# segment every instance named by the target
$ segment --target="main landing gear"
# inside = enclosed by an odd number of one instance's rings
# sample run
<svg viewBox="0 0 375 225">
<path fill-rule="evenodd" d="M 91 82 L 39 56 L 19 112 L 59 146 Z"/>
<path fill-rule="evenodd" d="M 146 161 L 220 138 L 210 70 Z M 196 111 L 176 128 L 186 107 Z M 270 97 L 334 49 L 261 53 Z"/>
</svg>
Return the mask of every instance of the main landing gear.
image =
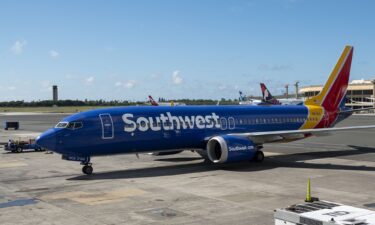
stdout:
<svg viewBox="0 0 375 225">
<path fill-rule="evenodd" d="M 253 160 L 256 162 L 261 162 L 263 161 L 265 156 L 264 155 L 263 151 L 259 150 L 255 153 Z"/>
<path fill-rule="evenodd" d="M 256 162 L 260 163 L 261 161 L 262 163 L 265 157 L 263 151 L 260 150 L 264 147 L 261 145 L 257 145 L 259 146 L 256 146 L 257 151 L 255 153 L 253 157 L 253 161 Z"/>
</svg>

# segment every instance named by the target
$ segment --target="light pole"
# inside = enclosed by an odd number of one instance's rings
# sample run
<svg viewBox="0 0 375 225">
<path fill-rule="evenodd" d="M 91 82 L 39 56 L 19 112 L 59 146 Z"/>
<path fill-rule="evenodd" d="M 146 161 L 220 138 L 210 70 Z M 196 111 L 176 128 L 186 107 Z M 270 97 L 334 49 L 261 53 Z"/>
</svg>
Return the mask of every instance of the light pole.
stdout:
<svg viewBox="0 0 375 225">
<path fill-rule="evenodd" d="M 299 83 L 297 80 L 295 83 L 295 96 L 297 100 L 298 98 L 298 87 Z"/>
<path fill-rule="evenodd" d="M 373 106 L 374 108 L 375 106 L 375 79 L 374 79 L 371 81 L 373 85 L 373 92 L 371 100 L 372 100 Z M 373 112 L 375 112 L 374 110 Z"/>
<path fill-rule="evenodd" d="M 289 94 L 288 90 L 289 84 L 287 84 L 285 85 L 286 93 L 286 98 L 288 99 L 289 98 Z"/>
</svg>

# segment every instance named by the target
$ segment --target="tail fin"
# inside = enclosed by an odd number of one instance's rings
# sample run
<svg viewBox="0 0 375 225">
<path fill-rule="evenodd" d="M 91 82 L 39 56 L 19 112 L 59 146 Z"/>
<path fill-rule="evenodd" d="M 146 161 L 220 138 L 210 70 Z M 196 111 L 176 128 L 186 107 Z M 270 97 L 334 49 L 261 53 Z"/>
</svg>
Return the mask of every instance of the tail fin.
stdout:
<svg viewBox="0 0 375 225">
<path fill-rule="evenodd" d="M 345 97 L 349 80 L 352 59 L 353 53 L 353 46 L 346 46 L 339 59 L 336 65 L 331 73 L 321 92 L 316 96 L 306 100 L 304 105 L 318 106 L 322 106 L 326 112 L 337 112 L 339 109 L 342 102 Z"/>
<path fill-rule="evenodd" d="M 151 105 L 156 106 L 160 105 L 153 99 L 151 95 L 149 95 L 148 97 L 149 99 L 149 103 L 150 101 Z"/>
<path fill-rule="evenodd" d="M 260 83 L 263 99 L 263 102 L 275 105 L 279 105 L 281 103 L 275 98 L 274 98 L 267 88 L 264 83 Z"/>
</svg>

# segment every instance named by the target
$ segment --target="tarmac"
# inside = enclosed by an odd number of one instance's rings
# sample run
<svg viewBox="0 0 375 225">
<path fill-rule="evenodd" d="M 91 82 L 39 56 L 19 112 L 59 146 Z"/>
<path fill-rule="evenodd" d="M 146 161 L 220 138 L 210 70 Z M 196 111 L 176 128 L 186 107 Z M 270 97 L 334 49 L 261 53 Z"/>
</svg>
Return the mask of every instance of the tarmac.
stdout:
<svg viewBox="0 0 375 225">
<path fill-rule="evenodd" d="M 307 178 L 311 178 L 312 188 L 312 195 L 324 200 L 375 210 L 375 130 L 359 130 L 334 134 L 328 137 L 314 137 L 286 144 L 273 144 L 265 145 L 266 160 L 262 163 L 240 163 L 221 165 L 207 165 L 197 154 L 187 151 L 180 154 L 167 156 L 155 156 L 142 154 L 139 159 L 134 155 L 120 155 L 92 158 L 94 174 L 90 176 L 82 175 L 80 163 L 61 160 L 61 155 L 41 152 L 7 153 L 0 146 L 0 224 L 41 224 L 99 225 L 128 224 L 248 224 L 253 225 L 274 224 L 273 210 L 301 202 L 305 199 Z M 20 122 L 20 131 L 0 131 L 0 141 L 12 138 L 23 138 L 35 136 L 46 129 L 55 125 L 66 114 L 0 114 L 0 122 L 13 120 Z M 338 126 L 375 125 L 375 116 L 352 116 Z"/>
</svg>

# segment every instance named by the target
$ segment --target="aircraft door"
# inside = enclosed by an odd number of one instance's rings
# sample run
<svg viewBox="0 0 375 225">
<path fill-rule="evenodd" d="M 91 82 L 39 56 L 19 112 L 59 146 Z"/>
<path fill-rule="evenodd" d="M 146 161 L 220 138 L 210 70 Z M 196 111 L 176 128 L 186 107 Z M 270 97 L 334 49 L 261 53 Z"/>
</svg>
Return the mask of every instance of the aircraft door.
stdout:
<svg viewBox="0 0 375 225">
<path fill-rule="evenodd" d="M 221 117 L 220 120 L 221 128 L 222 130 L 226 130 L 227 128 L 227 121 L 225 117 Z"/>
<path fill-rule="evenodd" d="M 112 118 L 110 114 L 100 114 L 99 116 L 101 121 L 102 127 L 102 139 L 110 139 L 114 138 L 114 129 L 113 122 Z"/>
<path fill-rule="evenodd" d="M 228 125 L 229 129 L 234 129 L 235 127 L 235 119 L 233 117 L 229 117 L 228 120 Z"/>
</svg>

